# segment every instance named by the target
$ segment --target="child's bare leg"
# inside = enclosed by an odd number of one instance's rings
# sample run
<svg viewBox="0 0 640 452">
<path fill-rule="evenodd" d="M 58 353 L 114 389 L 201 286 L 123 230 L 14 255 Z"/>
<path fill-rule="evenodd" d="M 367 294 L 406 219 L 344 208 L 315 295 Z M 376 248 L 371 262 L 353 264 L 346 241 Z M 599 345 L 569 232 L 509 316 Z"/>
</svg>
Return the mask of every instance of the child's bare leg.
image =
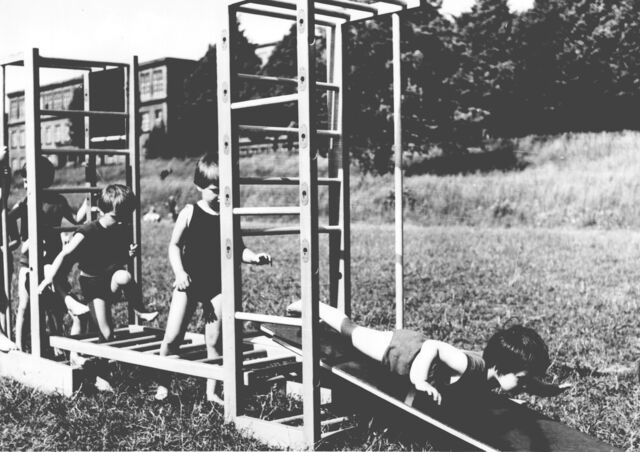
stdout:
<svg viewBox="0 0 640 452">
<path fill-rule="evenodd" d="M 216 347 L 217 346 L 221 336 L 221 330 L 222 324 L 221 320 L 222 310 L 222 299 L 221 295 L 217 295 L 210 301 L 213 308 L 213 313 L 215 317 L 206 319 L 205 330 L 205 341 L 208 358 L 218 358 L 220 355 Z M 207 380 L 206 393 L 207 400 L 219 404 L 223 404 L 224 402 L 221 398 L 216 395 L 217 380 Z M 207 314 L 207 310 L 206 309 L 204 314 L 208 317 L 213 317 Z"/>
<path fill-rule="evenodd" d="M 188 325 L 195 310 L 196 306 L 194 302 L 189 302 L 186 292 L 182 291 L 174 290 L 169 310 L 163 341 L 160 348 L 160 356 L 166 356 L 175 353 L 183 339 Z M 170 381 L 167 373 L 160 373 L 158 380 L 158 389 L 155 398 L 158 400 L 164 400 L 168 395 L 168 388 Z"/>
<path fill-rule="evenodd" d="M 138 317 L 143 320 L 148 321 L 152 321 L 158 316 L 158 311 L 148 312 L 142 301 L 139 289 L 132 276 L 127 270 L 116 270 L 112 276 L 111 281 L 111 291 L 116 294 L 121 288 L 128 303 L 132 305 Z"/>
<path fill-rule="evenodd" d="M 103 340 L 107 341 L 112 339 L 113 331 L 111 319 L 111 314 L 110 303 L 103 299 L 95 298 L 89 304 L 91 314 L 93 319 L 98 327 L 98 328 Z"/>
<path fill-rule="evenodd" d="M 24 352 L 23 339 L 26 333 L 25 328 L 25 321 L 29 304 L 29 294 L 26 287 L 28 279 L 28 269 L 25 267 L 21 267 L 19 271 L 18 282 L 18 289 L 19 301 L 16 316 L 16 337 L 15 337 L 17 348 Z"/>
<path fill-rule="evenodd" d="M 393 332 L 389 331 L 380 331 L 357 325 L 342 312 L 324 303 L 319 303 L 319 316 L 326 324 L 346 337 L 350 338 L 353 346 L 364 354 L 377 361 L 381 362 L 390 343 Z M 301 312 L 301 300 L 291 304 L 287 309 L 290 312 Z"/>
<path fill-rule="evenodd" d="M 70 330 L 70 335 L 77 335 L 88 331 L 89 322 L 87 316 L 80 317 L 78 316 L 72 315 L 72 324 Z M 79 353 L 72 351 L 70 353 L 70 363 L 74 366 L 81 367 L 85 364 L 86 360 L 85 358 L 81 357 Z"/>
</svg>

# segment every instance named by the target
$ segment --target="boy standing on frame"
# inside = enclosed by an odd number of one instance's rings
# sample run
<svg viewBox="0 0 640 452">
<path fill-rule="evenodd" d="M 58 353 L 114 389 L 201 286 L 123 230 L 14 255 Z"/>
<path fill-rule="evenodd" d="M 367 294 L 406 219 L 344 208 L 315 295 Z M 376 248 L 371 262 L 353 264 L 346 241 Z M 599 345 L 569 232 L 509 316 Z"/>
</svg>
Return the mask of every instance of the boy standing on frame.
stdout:
<svg viewBox="0 0 640 452">
<path fill-rule="evenodd" d="M 205 322 L 205 340 L 208 358 L 216 358 L 221 356 L 218 350 L 221 333 L 221 284 L 219 194 L 219 172 L 217 163 L 212 155 L 206 155 L 199 160 L 195 169 L 194 182 L 202 197 L 197 203 L 186 205 L 179 215 L 173 230 L 169 246 L 169 260 L 175 275 L 174 289 L 164 337 L 160 351 L 161 357 L 175 353 L 183 339 L 189 322 L 198 304 L 202 302 Z M 249 249 L 240 241 L 239 246 L 243 262 L 258 265 L 271 264 L 271 257 L 266 253 L 257 254 Z M 219 403 L 223 402 L 216 394 L 216 380 L 207 380 L 207 399 Z M 165 376 L 157 390 L 155 398 L 163 401 L 169 394 L 168 383 Z"/>
</svg>

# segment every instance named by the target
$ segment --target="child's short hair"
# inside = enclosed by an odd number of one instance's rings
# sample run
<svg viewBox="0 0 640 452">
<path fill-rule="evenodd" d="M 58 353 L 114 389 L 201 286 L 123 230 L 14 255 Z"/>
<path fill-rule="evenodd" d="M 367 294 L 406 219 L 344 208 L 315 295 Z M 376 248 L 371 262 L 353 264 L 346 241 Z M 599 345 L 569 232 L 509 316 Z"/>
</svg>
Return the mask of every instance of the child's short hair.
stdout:
<svg viewBox="0 0 640 452">
<path fill-rule="evenodd" d="M 194 177 L 194 183 L 198 188 L 204 189 L 212 185 L 219 185 L 219 171 L 218 164 L 214 155 L 210 153 L 200 158 L 196 166 Z"/>
<path fill-rule="evenodd" d="M 122 217 L 134 211 L 136 207 L 136 198 L 130 187 L 120 184 L 110 184 L 103 189 L 98 201 L 98 206 L 102 212 L 107 213 L 113 211 L 117 217 Z"/>
<path fill-rule="evenodd" d="M 44 188 L 49 187 L 53 184 L 55 173 L 55 168 L 53 164 L 49 159 L 44 156 L 37 156 L 37 173 L 39 185 Z M 27 164 L 25 163 L 22 168 L 21 174 L 23 178 L 27 178 Z"/>
<path fill-rule="evenodd" d="M 498 373 L 502 375 L 513 372 L 528 371 L 529 377 L 543 377 L 550 364 L 548 348 L 543 339 L 533 329 L 519 325 L 515 325 L 510 328 L 498 331 L 489 340 L 484 350 L 483 355 L 487 368 L 495 367 Z"/>
</svg>

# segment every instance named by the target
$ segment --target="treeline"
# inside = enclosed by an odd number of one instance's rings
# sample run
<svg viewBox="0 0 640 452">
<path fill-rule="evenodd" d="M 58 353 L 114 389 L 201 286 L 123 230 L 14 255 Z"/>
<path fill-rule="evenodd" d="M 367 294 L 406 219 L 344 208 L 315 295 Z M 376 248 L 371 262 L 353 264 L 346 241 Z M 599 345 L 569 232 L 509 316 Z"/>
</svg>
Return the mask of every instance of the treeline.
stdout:
<svg viewBox="0 0 640 452">
<path fill-rule="evenodd" d="M 507 0 L 478 0 L 471 11 L 456 18 L 442 17 L 436 4 L 402 14 L 403 122 L 404 140 L 421 153 L 437 148 L 446 154 L 463 153 L 486 142 L 487 137 L 507 137 L 575 131 L 638 129 L 640 113 L 640 2 L 633 0 L 537 0 L 530 11 L 511 13 Z M 345 37 L 348 44 L 344 60 L 347 70 L 345 116 L 350 151 L 363 167 L 383 173 L 390 167 L 392 136 L 391 19 L 386 17 L 350 26 Z M 207 152 L 215 142 L 216 94 L 215 48 L 211 46 L 186 84 L 187 99 L 182 108 L 182 116 L 189 127 L 190 153 Z M 240 32 L 236 34 L 235 62 L 240 72 L 292 77 L 296 72 L 295 30 L 291 29 L 263 67 L 255 54 L 255 47 Z M 241 120 L 254 124 L 295 125 L 296 114 L 295 105 L 253 111 Z M 239 99 L 286 93 L 286 88 L 266 85 L 243 85 L 234 94 Z M 326 80 L 324 38 L 316 39 L 318 59 L 316 71 L 319 80 Z M 326 122 L 325 102 L 319 97 L 319 127 Z"/>
</svg>

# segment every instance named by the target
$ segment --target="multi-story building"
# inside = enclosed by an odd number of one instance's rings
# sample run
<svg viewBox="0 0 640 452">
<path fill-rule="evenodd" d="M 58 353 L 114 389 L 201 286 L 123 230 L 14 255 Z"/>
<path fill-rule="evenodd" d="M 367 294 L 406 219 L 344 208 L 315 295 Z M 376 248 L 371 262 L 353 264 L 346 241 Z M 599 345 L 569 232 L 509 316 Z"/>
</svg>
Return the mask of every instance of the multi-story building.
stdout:
<svg viewBox="0 0 640 452">
<path fill-rule="evenodd" d="M 143 63 L 139 67 L 139 73 L 141 145 L 144 151 L 150 132 L 155 128 L 161 129 L 169 143 L 178 141 L 179 126 L 178 107 L 184 99 L 184 80 L 194 71 L 197 61 L 174 58 L 164 58 Z M 60 146 L 80 148 L 84 146 L 84 130 L 82 118 L 42 118 L 41 123 L 41 142 L 43 147 L 53 147 Z M 25 160 L 24 90 L 7 94 L 9 101 L 8 124 L 8 147 L 10 152 L 12 169 L 21 168 Z M 62 110 L 83 108 L 83 78 L 76 78 L 42 86 L 40 96 L 42 109 Z M 113 99 L 121 99 L 122 86 L 117 77 L 97 77 L 102 72 L 95 72 L 90 79 L 90 93 L 100 94 L 96 96 L 90 95 L 92 99 L 92 109 L 101 110 L 118 110 L 119 106 L 114 105 L 102 106 L 111 103 Z M 113 142 L 123 139 L 123 124 L 103 120 L 92 129 L 91 147 L 114 147 Z M 100 105 L 94 105 L 94 97 Z"/>
<path fill-rule="evenodd" d="M 25 125 L 24 90 L 8 94 L 9 105 L 8 120 L 8 147 L 11 158 L 11 166 L 13 170 L 21 168 L 25 160 Z M 82 108 L 83 100 L 82 88 L 83 84 L 82 78 L 75 78 L 62 82 L 46 85 L 40 95 L 40 105 L 41 109 L 65 110 L 71 107 Z M 72 120 L 65 118 L 42 118 L 41 123 L 41 144 L 46 147 L 65 146 L 72 146 L 84 137 L 74 136 Z M 75 102 L 79 102 L 78 106 L 71 105 Z"/>
</svg>

